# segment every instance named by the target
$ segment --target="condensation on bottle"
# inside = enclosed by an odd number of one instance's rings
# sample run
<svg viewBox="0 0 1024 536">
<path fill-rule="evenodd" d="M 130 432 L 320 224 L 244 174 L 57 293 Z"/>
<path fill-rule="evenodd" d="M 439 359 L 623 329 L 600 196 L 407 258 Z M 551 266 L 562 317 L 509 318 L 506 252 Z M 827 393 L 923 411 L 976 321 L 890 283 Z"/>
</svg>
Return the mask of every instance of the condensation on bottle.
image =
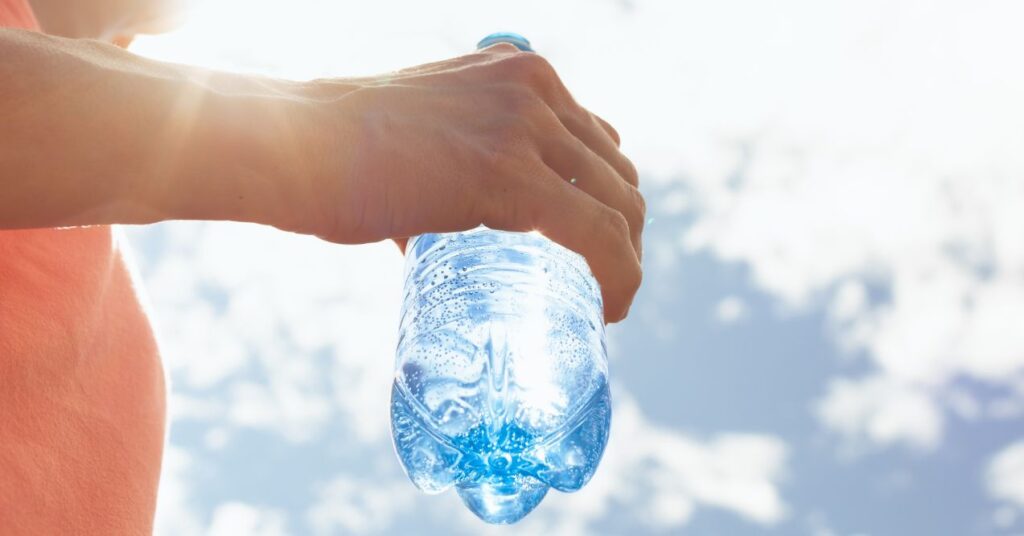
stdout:
<svg viewBox="0 0 1024 536">
<path fill-rule="evenodd" d="M 533 510 L 551 488 L 566 493 L 582 488 L 594 474 L 607 442 L 611 415 L 605 333 L 600 290 L 583 258 L 536 233 L 501 232 L 481 227 L 467 232 L 421 235 L 408 241 L 406 278 L 391 404 L 391 421 L 394 444 L 401 463 L 415 486 L 428 493 L 439 493 L 454 487 L 467 508 L 489 523 L 513 523 Z"/>
</svg>

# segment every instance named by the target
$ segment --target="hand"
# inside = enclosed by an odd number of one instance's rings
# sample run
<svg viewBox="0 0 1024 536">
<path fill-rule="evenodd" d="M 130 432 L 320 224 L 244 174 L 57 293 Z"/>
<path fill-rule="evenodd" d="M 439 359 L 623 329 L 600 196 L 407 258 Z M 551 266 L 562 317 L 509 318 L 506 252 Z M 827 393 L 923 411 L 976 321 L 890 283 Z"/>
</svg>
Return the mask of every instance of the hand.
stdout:
<svg viewBox="0 0 1024 536">
<path fill-rule="evenodd" d="M 134 224 L 183 219 L 227 220 L 263 223 L 344 243 L 396 240 L 423 233 L 467 230 L 482 224 L 498 230 L 537 231 L 584 256 L 601 286 L 608 323 L 623 319 L 641 280 L 640 260 L 644 207 L 634 167 L 618 150 L 618 136 L 610 126 L 577 104 L 544 58 L 503 45 L 458 58 L 370 78 L 301 83 L 205 70 L 148 60 L 95 41 L 56 38 L 18 30 L 0 29 L 0 68 L 0 80 L 17 80 L 16 84 L 0 84 L 0 156 L 0 229 L 127 223 Z"/>
<path fill-rule="evenodd" d="M 165 221 L 179 219 L 233 220 L 262 223 L 347 244 L 392 238 L 402 245 L 406 237 L 423 233 L 467 230 L 482 224 L 497 230 L 537 231 L 584 256 L 601 286 L 608 323 L 623 319 L 641 280 L 640 260 L 644 207 L 634 167 L 619 151 L 616 131 L 575 102 L 543 57 L 503 45 L 458 58 L 370 78 L 302 83 L 209 71 L 148 60 L 94 41 L 56 38 L 0 28 L 0 57 L 0 80 L 17 80 L 18 84 L 0 84 L 1 149 L 0 229 Z"/>
<path fill-rule="evenodd" d="M 622 321 L 641 282 L 641 237 L 645 216 L 644 200 L 637 189 L 638 175 L 632 163 L 619 151 L 619 136 L 611 126 L 576 103 L 545 58 L 502 44 L 468 55 L 368 79 L 312 82 L 317 104 L 311 117 L 313 135 L 302 138 L 317 140 L 315 164 L 309 171 L 307 217 L 289 226 L 337 243 L 365 243 L 391 238 L 403 248 L 407 237 L 429 232 L 450 232 L 470 229 L 482 224 L 497 230 L 536 231 L 585 256 L 602 289 L 606 322 Z"/>
</svg>

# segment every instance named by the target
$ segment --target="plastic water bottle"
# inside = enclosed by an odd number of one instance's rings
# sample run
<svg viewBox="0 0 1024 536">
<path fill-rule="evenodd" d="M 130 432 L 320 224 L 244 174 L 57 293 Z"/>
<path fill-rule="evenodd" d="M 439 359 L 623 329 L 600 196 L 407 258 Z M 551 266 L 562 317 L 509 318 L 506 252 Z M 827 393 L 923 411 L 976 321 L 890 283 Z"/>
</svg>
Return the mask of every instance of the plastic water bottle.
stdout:
<svg viewBox="0 0 1024 536">
<path fill-rule="evenodd" d="M 466 506 L 486 522 L 514 523 L 535 508 L 551 488 L 568 493 L 580 489 L 593 475 L 607 442 L 611 414 L 603 310 L 599 287 L 583 258 L 538 234 L 502 232 L 481 227 L 467 232 L 423 235 L 411 239 L 407 246 L 406 280 L 391 406 L 392 433 L 396 450 L 409 477 L 420 490 L 437 494 L 454 486 Z M 505 40 L 529 51 L 529 43 L 519 35 L 495 34 L 480 43 L 481 47 Z"/>
</svg>

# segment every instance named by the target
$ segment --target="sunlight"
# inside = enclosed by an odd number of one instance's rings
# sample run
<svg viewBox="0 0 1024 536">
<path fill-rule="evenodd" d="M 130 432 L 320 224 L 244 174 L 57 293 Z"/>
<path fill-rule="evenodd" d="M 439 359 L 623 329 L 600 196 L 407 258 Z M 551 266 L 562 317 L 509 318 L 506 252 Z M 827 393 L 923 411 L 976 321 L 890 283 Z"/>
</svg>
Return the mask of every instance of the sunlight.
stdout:
<svg viewBox="0 0 1024 536">
<path fill-rule="evenodd" d="M 209 0 L 194 2 L 185 24 L 169 34 L 158 36 L 140 36 L 132 46 L 133 51 L 152 57 L 237 72 L 255 73 L 297 79 L 306 79 L 330 76 L 359 76 L 397 69 L 410 63 L 451 55 L 456 49 L 444 50 L 436 38 L 417 34 L 405 17 L 398 21 L 389 20 L 387 24 L 367 24 L 367 19 L 386 20 L 388 12 L 379 6 L 349 2 L 334 2 L 319 0 L 297 0 L 287 3 L 268 0 Z M 396 37 L 408 44 L 415 42 L 417 47 L 394 46 Z M 468 41 L 462 49 L 471 50 L 473 41 Z M 416 7 L 412 3 L 399 10 Z"/>
<path fill-rule="evenodd" d="M 988 507 L 1022 508 L 1024 499 L 1012 485 L 1024 443 L 1006 434 L 1024 415 L 1020 318 L 1024 283 L 1022 139 L 1024 76 L 1012 66 L 1022 43 L 1020 3 L 999 0 L 977 3 L 872 0 L 857 3 L 634 0 L 525 0 L 513 4 L 483 1 L 197 0 L 187 23 L 169 35 L 138 37 L 131 50 L 157 59 L 297 80 L 377 74 L 470 52 L 481 37 L 502 30 L 522 33 L 554 66 L 577 100 L 617 127 L 624 152 L 636 163 L 649 207 L 644 282 L 628 321 L 607 328 L 617 423 L 601 470 L 580 494 L 554 497 L 523 523 L 523 534 L 592 534 L 610 526 L 628 533 L 678 533 L 690 522 L 698 533 L 733 534 L 740 528 L 783 534 L 985 532 Z M 164 325 L 179 398 L 196 401 L 170 439 L 193 461 L 169 466 L 180 474 L 181 506 L 204 528 L 219 504 L 239 500 L 288 510 L 289 528 L 302 534 L 309 512 L 365 511 L 375 513 L 373 532 L 478 534 L 459 509 L 417 496 L 395 463 L 385 418 L 401 275 L 392 246 L 358 252 L 239 226 L 170 224 L 135 234 L 152 267 L 146 281 Z M 544 387 L 551 371 L 541 340 L 523 340 L 519 384 Z M 318 497 L 313 508 L 246 488 L 253 474 L 283 482 L 277 489 Z M 232 439 L 221 451 L 208 450 L 192 431 L 226 427 Z M 539 387 L 530 401 L 551 408 L 572 402 Z M 325 533 L 349 524 L 317 513 Z M 1024 520 L 1001 514 L 995 524 L 1020 530 Z M 891 517 L 885 503 L 927 514 Z M 233 462 L 274 451 L 260 467 Z M 291 392 L 305 393 L 306 410 L 288 402 Z M 349 486 L 322 487 L 324 475 Z M 301 361 L 303 374 L 280 374 Z M 185 97 L 179 113 L 196 113 Z M 281 441 L 306 441 L 300 451 Z"/>
</svg>

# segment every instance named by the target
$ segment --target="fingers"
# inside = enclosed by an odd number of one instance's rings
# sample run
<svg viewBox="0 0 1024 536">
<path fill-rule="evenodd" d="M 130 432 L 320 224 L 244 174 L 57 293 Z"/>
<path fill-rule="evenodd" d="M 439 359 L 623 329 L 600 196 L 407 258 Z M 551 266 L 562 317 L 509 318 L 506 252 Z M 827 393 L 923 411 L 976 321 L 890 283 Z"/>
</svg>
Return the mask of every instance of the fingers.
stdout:
<svg viewBox="0 0 1024 536">
<path fill-rule="evenodd" d="M 613 136 L 602 125 L 596 116 L 574 103 L 572 103 L 568 112 L 560 114 L 559 117 L 568 130 L 594 152 L 599 155 L 618 172 L 621 178 L 634 187 L 638 187 L 638 173 L 631 161 L 619 150 L 617 132 Z M 609 129 L 614 132 L 609 125 Z"/>
<path fill-rule="evenodd" d="M 416 118 L 427 112 L 451 115 L 440 119 L 445 128 L 431 130 L 422 143 L 437 141 L 439 150 L 450 156 L 456 172 L 443 174 L 450 183 L 445 192 L 460 192 L 432 202 L 432 209 L 412 218 L 406 210 L 401 218 L 392 218 L 390 236 L 464 230 L 482 223 L 490 228 L 511 231 L 537 231 L 584 257 L 600 285 L 606 323 L 623 320 L 642 279 L 640 263 L 645 210 L 634 165 L 619 151 L 620 137 L 613 127 L 577 104 L 547 61 L 536 54 L 522 53 L 512 44 L 498 44 L 469 55 L 388 75 L 392 79 L 402 79 L 402 87 L 439 86 L 429 96 L 446 96 L 444 100 L 415 110 Z M 406 240 L 394 238 L 400 249 Z M 447 138 L 435 134 L 453 131 Z M 462 170 L 473 178 L 459 177 Z"/>
<path fill-rule="evenodd" d="M 621 146 L 621 140 L 618 131 L 610 124 L 602 118 L 596 114 L 592 114 L 594 119 L 595 119 L 614 141 L 616 147 Z"/>
<path fill-rule="evenodd" d="M 524 232 L 534 230 L 565 247 L 581 254 L 587 261 L 601 288 L 606 323 L 618 322 L 627 316 L 629 307 L 642 279 L 640 264 L 633 247 L 629 225 L 621 213 L 561 179 L 555 171 L 539 163 L 533 168 L 526 170 L 529 184 L 507 189 L 499 189 L 484 214 L 484 224 L 493 229 Z"/>
<path fill-rule="evenodd" d="M 553 66 L 544 58 L 536 54 L 526 53 L 513 54 L 517 50 L 514 46 L 499 49 L 494 47 L 484 49 L 491 54 L 505 54 L 497 64 L 502 67 L 497 70 L 496 76 L 521 83 L 532 89 L 556 114 L 563 125 L 594 152 L 603 158 L 616 169 L 621 177 L 634 187 L 638 187 L 638 173 L 631 161 L 619 150 L 620 140 L 619 134 L 613 127 L 578 104 L 559 77 Z"/>
<path fill-rule="evenodd" d="M 544 144 L 542 155 L 543 160 L 564 179 L 605 205 L 616 210 L 624 216 L 629 227 L 631 241 L 637 258 L 642 259 L 642 233 L 645 221 L 646 209 L 643 197 L 633 185 L 624 180 L 618 172 L 607 161 L 596 154 L 584 143 L 562 127 L 558 137 Z"/>
<path fill-rule="evenodd" d="M 618 132 L 609 124 L 579 105 L 559 81 L 559 91 L 560 95 L 552 105 L 561 122 L 570 132 L 584 143 L 595 153 L 599 155 L 615 168 L 621 177 L 632 186 L 637 187 L 639 180 L 637 170 L 631 161 L 619 150 L 620 140 Z"/>
<path fill-rule="evenodd" d="M 559 77 L 552 65 L 543 57 L 537 54 L 523 52 L 510 43 L 498 43 L 471 54 L 439 62 L 424 65 L 394 73 L 396 79 L 448 72 L 461 67 L 480 64 L 488 66 L 486 76 L 495 82 L 518 83 L 538 96 L 556 113 L 563 125 L 594 152 L 606 160 L 622 178 L 634 187 L 638 187 L 638 174 L 634 164 L 618 149 L 621 141 L 618 133 L 609 123 L 586 110 L 576 102 Z"/>
<path fill-rule="evenodd" d="M 640 285 L 639 264 L 642 253 L 642 233 L 645 216 L 644 200 L 637 189 L 638 175 L 634 166 L 619 150 L 619 135 L 613 128 L 577 104 L 548 61 L 535 54 L 518 53 L 514 46 L 487 49 L 488 54 L 507 54 L 493 63 L 501 68 L 492 75 L 497 79 L 514 81 L 523 85 L 541 100 L 541 106 L 525 106 L 522 111 L 534 113 L 530 118 L 539 131 L 534 133 L 541 158 L 549 169 L 545 173 L 555 172 L 562 180 L 555 181 L 558 187 L 546 185 L 533 187 L 542 192 L 554 187 L 550 197 L 535 201 L 543 204 L 558 195 L 588 206 L 589 213 L 581 214 L 570 205 L 549 207 L 550 212 L 519 214 L 511 220 L 520 224 L 523 217 L 550 238 L 584 255 L 602 286 L 607 323 L 623 319 L 636 289 L 632 284 Z M 614 241 L 624 239 L 630 247 L 625 251 L 615 248 Z M 548 230 L 536 222 L 548 222 L 553 226 Z"/>
</svg>

